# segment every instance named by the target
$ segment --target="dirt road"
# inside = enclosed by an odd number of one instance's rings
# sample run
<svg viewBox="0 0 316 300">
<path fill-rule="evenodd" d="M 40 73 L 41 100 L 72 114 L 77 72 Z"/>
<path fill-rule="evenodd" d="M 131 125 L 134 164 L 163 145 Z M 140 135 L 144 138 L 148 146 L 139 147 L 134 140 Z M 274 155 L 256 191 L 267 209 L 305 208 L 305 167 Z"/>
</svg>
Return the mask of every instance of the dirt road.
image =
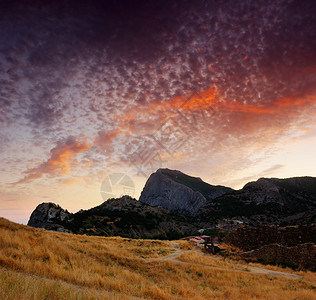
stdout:
<svg viewBox="0 0 316 300">
<path fill-rule="evenodd" d="M 206 265 L 199 263 L 195 263 L 193 264 L 201 265 L 208 267 L 215 270 L 218 270 L 234 272 L 244 272 L 256 274 L 260 274 L 274 276 L 284 276 L 288 278 L 297 279 L 301 279 L 302 277 L 298 275 L 284 272 L 275 271 L 257 267 L 250 266 L 240 265 L 240 269 L 230 269 L 222 267 L 215 267 Z M 178 259 L 181 254 L 186 253 L 201 251 L 198 247 L 194 249 L 190 250 L 182 250 L 176 242 L 170 242 L 170 244 L 173 248 L 175 252 L 169 255 L 157 258 L 150 258 L 144 259 L 149 262 L 160 261 L 169 261 L 176 264 L 192 264 L 192 263 L 182 261 Z"/>
</svg>

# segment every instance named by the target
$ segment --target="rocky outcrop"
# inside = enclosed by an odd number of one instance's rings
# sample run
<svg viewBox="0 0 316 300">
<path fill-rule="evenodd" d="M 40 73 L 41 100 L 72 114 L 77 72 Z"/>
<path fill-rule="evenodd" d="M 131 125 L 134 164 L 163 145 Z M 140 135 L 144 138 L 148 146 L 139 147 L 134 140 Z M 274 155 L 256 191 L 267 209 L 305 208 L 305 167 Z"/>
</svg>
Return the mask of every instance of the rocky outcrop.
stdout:
<svg viewBox="0 0 316 300">
<path fill-rule="evenodd" d="M 37 206 L 35 210 L 32 213 L 28 222 L 28 225 L 33 227 L 40 228 L 62 232 L 72 232 L 69 230 L 64 228 L 61 224 L 71 220 L 71 215 L 68 211 L 61 208 L 60 206 L 50 202 L 51 203 L 43 203 Z"/>
<path fill-rule="evenodd" d="M 159 169 L 149 177 L 142 192 L 139 200 L 144 203 L 154 206 L 160 206 L 177 213 L 188 215 L 193 215 L 206 204 L 209 199 L 213 199 L 233 190 L 222 186 L 213 186 L 204 182 L 199 178 L 192 177 L 182 173 L 183 172 L 166 169 Z"/>
</svg>

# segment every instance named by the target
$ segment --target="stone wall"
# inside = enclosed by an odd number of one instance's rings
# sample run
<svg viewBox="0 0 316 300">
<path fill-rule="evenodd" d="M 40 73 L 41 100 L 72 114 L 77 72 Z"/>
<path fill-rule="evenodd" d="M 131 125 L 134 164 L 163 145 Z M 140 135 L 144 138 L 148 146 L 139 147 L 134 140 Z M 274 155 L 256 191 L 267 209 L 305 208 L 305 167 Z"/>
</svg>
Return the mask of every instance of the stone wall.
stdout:
<svg viewBox="0 0 316 300">
<path fill-rule="evenodd" d="M 224 239 L 224 242 L 247 252 L 236 253 L 236 255 L 245 259 L 250 259 L 256 261 L 270 264 L 285 265 L 293 268 L 308 269 L 316 272 L 316 248 L 315 244 L 316 238 L 316 225 L 304 225 L 302 226 L 290 226 L 286 227 L 272 226 L 262 226 L 254 228 L 246 227 L 241 227 L 228 234 Z"/>
<path fill-rule="evenodd" d="M 301 226 L 290 226 L 286 227 L 272 226 L 262 226 L 254 228 L 245 227 L 241 227 L 228 234 L 224 239 L 224 242 L 232 245 L 239 248 L 244 251 L 248 251 L 258 249 L 263 246 L 271 244 L 277 244 L 282 245 L 287 247 L 291 247 L 295 246 L 299 244 L 310 243 L 316 243 L 316 225 L 303 225 Z"/>
<path fill-rule="evenodd" d="M 247 252 L 241 253 L 239 255 L 240 257 L 270 264 L 274 264 L 287 266 L 292 268 L 307 269 L 312 271 L 316 271 L 316 246 L 312 243 L 305 244 L 301 244 L 293 247 L 287 247 L 282 245 L 276 244 L 272 244 L 263 246 L 258 249 Z"/>
</svg>

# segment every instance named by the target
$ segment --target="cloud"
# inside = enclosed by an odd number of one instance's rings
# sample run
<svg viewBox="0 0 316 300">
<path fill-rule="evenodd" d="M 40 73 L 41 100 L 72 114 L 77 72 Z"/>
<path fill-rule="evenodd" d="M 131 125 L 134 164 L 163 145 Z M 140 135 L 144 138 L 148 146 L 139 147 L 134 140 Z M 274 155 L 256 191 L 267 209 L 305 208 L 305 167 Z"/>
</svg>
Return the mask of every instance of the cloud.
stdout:
<svg viewBox="0 0 316 300">
<path fill-rule="evenodd" d="M 68 178 L 64 178 L 59 180 L 60 183 L 64 185 L 69 186 L 83 184 L 84 182 L 84 178 L 75 178 L 72 177 Z"/>
<path fill-rule="evenodd" d="M 280 164 L 276 164 L 267 169 L 261 172 L 261 176 L 272 176 L 270 175 L 277 171 L 285 167 L 283 166 L 285 165 Z"/>
<path fill-rule="evenodd" d="M 46 174 L 49 175 L 61 175 L 69 173 L 71 166 L 71 164 L 74 160 L 77 154 L 89 149 L 87 142 L 85 140 L 81 142 L 74 137 L 70 135 L 66 140 L 58 142 L 56 146 L 50 152 L 50 157 L 47 161 L 42 163 L 37 167 L 28 170 L 24 172 L 26 176 L 14 184 L 27 183 L 36 179 L 40 178 Z"/>
<path fill-rule="evenodd" d="M 37 0 L 29 3 L 12 0 L 3 11 L 0 23 L 3 32 L 0 45 L 1 81 L 1 98 L 0 121 L 10 128 L 0 138 L 5 141 L 5 146 L 0 145 L 1 150 L 19 141 L 34 146 L 31 141 L 36 140 L 41 152 L 47 151 L 47 141 L 54 141 L 60 136 L 77 136 L 79 131 L 93 140 L 93 145 L 86 157 L 96 169 L 100 163 L 101 149 L 108 160 L 126 161 L 140 149 L 147 148 L 153 151 L 165 151 L 159 144 L 152 145 L 153 140 L 149 136 L 160 132 L 161 128 L 173 128 L 172 137 L 179 133 L 191 138 L 178 150 L 194 159 L 200 156 L 205 157 L 241 148 L 236 155 L 241 159 L 253 151 L 273 145 L 290 130 L 298 126 L 300 118 L 307 118 L 314 111 L 315 97 L 315 70 L 316 60 L 312 1 L 282 0 L 276 2 L 256 1 L 241 4 L 231 0 L 221 2 L 197 1 L 95 1 L 82 5 L 77 1 L 51 1 L 47 3 Z M 53 174 L 57 175 L 67 172 L 75 162 L 75 151 L 65 158 L 58 157 L 57 150 L 52 149 L 51 158 L 37 167 L 26 171 L 23 182 Z M 199 93 L 186 102 L 195 90 Z M 22 163 L 18 167 L 26 169 Z"/>
<path fill-rule="evenodd" d="M 122 133 L 122 130 L 120 129 L 115 129 L 111 130 L 107 130 L 109 131 L 103 130 L 99 131 L 96 138 L 95 137 L 94 145 L 97 146 L 98 146 L 104 150 L 109 149 L 110 149 L 112 145 L 111 145 L 113 141 L 118 135 Z"/>
<path fill-rule="evenodd" d="M 80 96 L 96 98 L 97 105 L 91 105 L 92 110 L 98 105 L 107 106 L 109 102 L 117 102 L 114 106 L 119 108 L 121 104 L 138 105 L 154 102 L 159 102 L 197 90 L 204 90 L 217 78 L 226 98 L 240 102 L 266 101 L 265 99 L 279 98 L 292 88 L 304 90 L 301 81 L 297 79 L 303 76 L 312 77 L 313 71 L 303 72 L 315 59 L 310 50 L 312 43 L 312 33 L 306 25 L 311 19 L 311 12 L 308 2 L 296 8 L 297 2 L 281 1 L 277 3 L 254 3 L 241 6 L 229 0 L 226 4 L 217 4 L 205 2 L 181 5 L 176 1 L 160 1 L 156 3 L 141 1 L 131 4 L 128 0 L 118 4 L 114 1 L 99 1 L 81 6 L 70 0 L 64 6 L 57 2 L 46 4 L 37 3 L 31 10 L 27 5 L 12 1 L 6 12 L 6 21 L 2 24 L 8 33 L 4 36 L 3 47 L 6 55 L 3 60 L 7 70 L 11 70 L 13 64 L 18 66 L 7 74 L 2 90 L 8 90 L 9 99 L 16 102 L 20 106 L 15 112 L 27 116 L 33 125 L 47 128 L 71 112 L 72 106 L 67 100 L 69 95 L 64 83 L 71 84 L 75 80 Z M 17 78 L 24 81 L 23 86 L 18 82 Z M 304 30 L 288 30 L 295 27 Z M 17 91 L 13 96 L 12 87 Z M 21 54 L 15 49 L 23 49 Z M 296 72 L 288 72 L 294 68 Z"/>
<path fill-rule="evenodd" d="M 226 172 L 237 171 L 241 168 L 248 168 L 258 163 L 258 159 L 255 154 L 261 153 L 263 159 L 269 156 L 263 152 L 274 147 L 281 138 L 297 127 L 301 126 L 301 120 L 314 109 L 314 102 L 306 98 L 296 98 L 292 96 L 287 97 L 286 105 L 281 105 L 282 99 L 259 104 L 241 103 L 230 101 L 221 97 L 221 89 L 212 87 L 202 92 L 174 97 L 163 102 L 152 102 L 136 110 L 131 110 L 125 114 L 121 112 L 113 117 L 121 131 L 117 129 L 99 132 L 95 140 L 95 144 L 106 150 L 107 160 L 127 165 L 146 166 L 154 162 L 157 167 L 161 167 L 161 163 L 172 163 L 180 153 L 185 166 L 195 158 L 208 160 L 210 156 L 219 161 L 214 170 L 214 176 L 218 177 L 222 175 L 225 181 Z M 219 158 L 220 154 L 227 158 L 223 161 Z M 164 155 L 164 159 L 156 159 Z"/>
</svg>

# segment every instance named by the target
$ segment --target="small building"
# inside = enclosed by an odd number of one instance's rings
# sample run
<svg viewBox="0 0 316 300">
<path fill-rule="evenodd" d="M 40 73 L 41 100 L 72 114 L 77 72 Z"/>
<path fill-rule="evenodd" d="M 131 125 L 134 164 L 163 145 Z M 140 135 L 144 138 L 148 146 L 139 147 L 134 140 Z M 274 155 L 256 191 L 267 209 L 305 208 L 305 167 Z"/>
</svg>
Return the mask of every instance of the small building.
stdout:
<svg viewBox="0 0 316 300">
<path fill-rule="evenodd" d="M 197 236 L 188 240 L 197 244 L 201 244 L 205 242 L 204 239 L 203 239 L 199 236 Z"/>
<path fill-rule="evenodd" d="M 201 236 L 197 236 L 193 238 L 192 238 L 188 240 L 197 244 L 204 244 L 205 242 L 209 242 L 211 241 L 211 237 L 207 235 L 203 235 Z"/>
</svg>

